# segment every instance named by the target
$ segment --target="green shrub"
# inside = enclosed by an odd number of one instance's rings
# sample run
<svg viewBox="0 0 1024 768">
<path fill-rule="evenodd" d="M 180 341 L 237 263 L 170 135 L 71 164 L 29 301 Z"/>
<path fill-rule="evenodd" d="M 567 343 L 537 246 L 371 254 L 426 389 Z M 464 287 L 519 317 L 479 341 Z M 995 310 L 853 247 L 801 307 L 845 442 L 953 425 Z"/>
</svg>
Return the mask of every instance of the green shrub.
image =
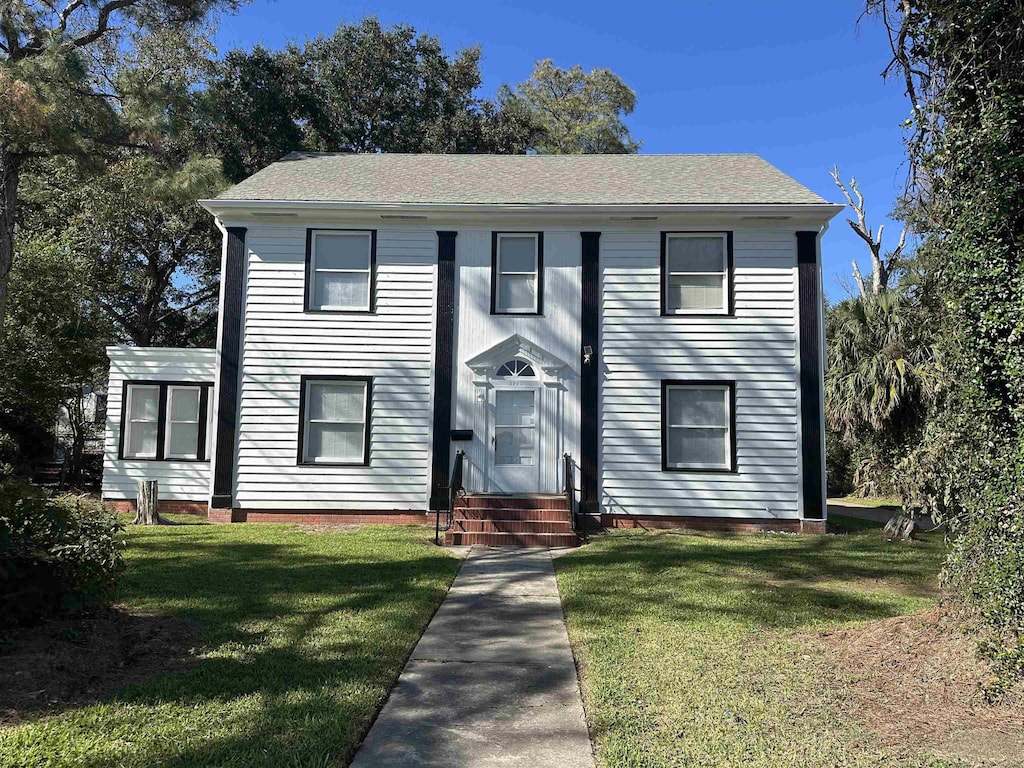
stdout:
<svg viewBox="0 0 1024 768">
<path fill-rule="evenodd" d="M 46 616 L 89 612 L 109 606 L 114 596 L 119 576 L 124 570 L 122 528 L 116 517 L 95 500 L 70 496 L 56 496 L 23 481 L 0 476 L 0 614 L 15 624 L 33 623 Z"/>
<path fill-rule="evenodd" d="M 827 428 L 826 433 L 826 471 L 827 493 L 829 497 L 841 497 L 848 496 L 853 490 L 851 458 L 851 450 L 840 434 Z"/>
</svg>

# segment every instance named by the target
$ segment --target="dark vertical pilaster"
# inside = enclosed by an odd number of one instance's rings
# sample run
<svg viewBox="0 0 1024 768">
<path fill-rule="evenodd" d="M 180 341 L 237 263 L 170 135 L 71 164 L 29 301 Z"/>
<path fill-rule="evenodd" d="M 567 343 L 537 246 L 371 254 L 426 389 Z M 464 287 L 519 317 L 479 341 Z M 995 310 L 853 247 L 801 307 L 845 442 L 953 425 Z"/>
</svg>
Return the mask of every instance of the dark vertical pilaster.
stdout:
<svg viewBox="0 0 1024 768">
<path fill-rule="evenodd" d="M 451 438 L 453 354 L 455 304 L 455 260 L 457 231 L 438 231 L 438 282 L 436 311 L 433 423 L 430 510 L 446 508 Z"/>
<path fill-rule="evenodd" d="M 599 377 L 600 355 L 599 337 L 600 307 L 600 232 L 582 232 L 582 254 L 581 367 L 581 442 L 580 471 L 581 509 L 584 513 L 595 514 L 600 513 L 600 504 L 598 496 L 599 406 Z M 586 353 L 587 346 L 591 351 L 588 361 Z"/>
<path fill-rule="evenodd" d="M 210 507 L 220 509 L 230 509 L 233 505 L 234 458 L 237 428 L 238 386 L 243 290 L 243 281 L 246 228 L 228 227 L 227 232 L 226 256 L 223 276 L 223 301 L 220 309 L 222 316 L 219 345 L 220 353 L 219 359 L 216 440 L 213 462 L 213 490 Z"/>
<path fill-rule="evenodd" d="M 818 255 L 818 231 L 800 231 L 796 233 L 799 295 L 800 422 L 801 430 L 803 517 L 810 519 L 823 519 L 825 511 L 823 477 L 824 433 L 822 421 L 823 374 L 821 345 L 822 341 L 821 317 L 822 307 L 820 265 Z"/>
</svg>

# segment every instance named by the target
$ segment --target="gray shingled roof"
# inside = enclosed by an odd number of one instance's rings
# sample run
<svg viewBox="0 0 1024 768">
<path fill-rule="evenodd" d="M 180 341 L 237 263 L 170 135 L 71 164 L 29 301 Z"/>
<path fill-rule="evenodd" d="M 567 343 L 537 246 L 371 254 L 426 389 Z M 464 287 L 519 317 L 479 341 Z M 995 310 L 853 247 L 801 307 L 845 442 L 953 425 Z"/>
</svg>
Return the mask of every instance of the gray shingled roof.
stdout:
<svg viewBox="0 0 1024 768">
<path fill-rule="evenodd" d="M 570 205 L 719 204 L 822 204 L 826 201 L 754 154 L 684 155 L 459 155 L 306 153 L 294 152 L 219 195 L 220 200 L 336 201 L 373 203 Z"/>
</svg>

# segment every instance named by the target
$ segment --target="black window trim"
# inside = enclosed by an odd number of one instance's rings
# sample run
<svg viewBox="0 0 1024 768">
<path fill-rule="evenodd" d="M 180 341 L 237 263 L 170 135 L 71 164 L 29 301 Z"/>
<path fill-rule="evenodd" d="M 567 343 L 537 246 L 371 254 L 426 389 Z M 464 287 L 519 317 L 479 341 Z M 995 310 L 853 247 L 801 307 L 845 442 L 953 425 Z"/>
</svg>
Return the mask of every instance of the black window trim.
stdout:
<svg viewBox="0 0 1024 768">
<path fill-rule="evenodd" d="M 544 288 L 544 231 L 536 231 L 502 230 L 491 232 L 491 282 L 490 315 L 496 315 L 518 317 L 534 317 L 543 316 Z M 498 274 L 498 244 L 501 235 L 532 235 L 536 237 L 537 247 L 537 285 L 536 312 L 512 312 L 499 310 L 497 304 Z"/>
<path fill-rule="evenodd" d="M 306 229 L 305 256 L 305 271 L 303 304 L 305 313 L 326 314 L 376 314 L 377 254 L 377 230 L 365 228 L 346 228 L 312 227 Z M 368 309 L 323 309 L 315 307 L 312 301 L 312 295 L 314 291 L 313 278 L 313 245 L 314 233 L 322 232 L 353 232 L 370 234 L 369 295 Z"/>
<path fill-rule="evenodd" d="M 347 467 L 370 466 L 370 443 L 372 422 L 373 376 L 318 374 L 318 375 L 300 375 L 300 392 L 298 430 L 297 466 L 320 467 Z M 363 457 L 361 461 L 307 461 L 305 457 L 306 397 L 309 382 L 316 381 L 362 382 L 366 384 L 364 427 Z"/>
<path fill-rule="evenodd" d="M 738 473 L 737 458 L 736 412 L 736 381 L 729 379 L 662 379 L 661 384 L 661 449 L 662 471 L 667 472 L 705 474 L 734 474 Z M 730 413 L 729 434 L 730 444 L 727 451 L 730 461 L 730 468 L 694 468 L 670 466 L 668 462 L 668 389 L 675 386 L 699 387 L 703 386 L 726 387 L 729 393 L 729 407 Z"/>
<path fill-rule="evenodd" d="M 209 404 L 213 383 L 200 381 L 166 380 L 148 380 L 125 379 L 122 383 L 122 394 L 120 406 L 120 429 L 118 451 L 118 459 L 127 461 L 200 463 L 210 461 L 207 451 L 208 436 Z M 165 458 L 165 448 L 167 424 L 168 387 L 178 387 L 191 387 L 200 389 L 199 417 L 199 426 L 197 458 Z M 157 452 L 155 457 L 137 457 L 125 455 L 128 391 L 130 386 L 159 386 L 157 434 Z"/>
<path fill-rule="evenodd" d="M 660 232 L 660 313 L 662 317 L 684 318 L 731 317 L 735 315 L 734 234 L 732 230 L 675 230 Z M 723 312 L 686 312 L 670 311 L 667 306 L 666 296 L 667 292 L 668 269 L 667 256 L 667 243 L 668 237 L 674 235 L 726 235 L 726 288 L 727 310 Z"/>
</svg>

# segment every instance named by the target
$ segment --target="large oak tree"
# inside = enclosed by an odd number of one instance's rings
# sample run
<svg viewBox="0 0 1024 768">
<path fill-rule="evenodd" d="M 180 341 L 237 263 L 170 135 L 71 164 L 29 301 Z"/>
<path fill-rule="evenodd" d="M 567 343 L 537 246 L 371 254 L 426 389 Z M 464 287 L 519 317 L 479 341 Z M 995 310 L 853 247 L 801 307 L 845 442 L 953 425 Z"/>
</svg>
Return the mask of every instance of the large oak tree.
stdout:
<svg viewBox="0 0 1024 768">
<path fill-rule="evenodd" d="M 246 0 L 4 0 L 0 5 L 0 323 L 2 327 L 9 274 L 14 256 L 14 237 L 20 178 L 25 163 L 33 158 L 64 154 L 85 157 L 109 147 L 137 144 L 135 116 L 124 110 L 106 87 L 120 60 L 151 33 L 199 26 L 216 11 L 235 9 Z"/>
</svg>

